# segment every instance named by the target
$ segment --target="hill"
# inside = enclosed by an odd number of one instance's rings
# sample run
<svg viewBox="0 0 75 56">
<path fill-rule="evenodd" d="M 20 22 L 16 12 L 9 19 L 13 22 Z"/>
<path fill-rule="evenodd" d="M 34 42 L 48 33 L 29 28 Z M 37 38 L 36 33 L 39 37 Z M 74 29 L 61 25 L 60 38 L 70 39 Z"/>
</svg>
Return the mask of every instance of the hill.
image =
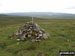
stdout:
<svg viewBox="0 0 75 56">
<path fill-rule="evenodd" d="M 19 13 L 6 13 L 6 15 L 11 15 L 24 16 L 35 17 L 39 18 L 43 18 L 54 19 L 75 19 L 75 14 L 71 14 L 63 13 L 59 13 L 47 12 L 22 12 L 24 13 L 20 12 L 21 13 L 17 12 Z"/>
<path fill-rule="evenodd" d="M 58 20 L 54 19 L 34 19 L 35 22 L 40 25 L 40 27 L 45 29 L 51 36 L 46 40 L 43 40 L 38 43 L 36 42 L 34 43 L 29 40 L 27 41 L 21 41 L 20 44 L 16 44 L 19 43 L 15 40 L 17 39 L 13 39 L 11 40 L 9 39 L 9 35 L 13 34 L 19 27 L 24 25 L 25 23 L 30 21 L 31 19 L 30 17 L 20 16 L 21 17 L 17 16 L 7 16 L 3 15 L 1 16 L 0 17 L 0 56 L 37 56 L 41 55 L 48 56 L 59 56 L 59 52 L 60 50 L 65 51 L 75 51 L 75 20 L 73 19 L 67 19 L 69 20 L 65 19 L 61 19 L 63 20 L 57 19 Z"/>
</svg>

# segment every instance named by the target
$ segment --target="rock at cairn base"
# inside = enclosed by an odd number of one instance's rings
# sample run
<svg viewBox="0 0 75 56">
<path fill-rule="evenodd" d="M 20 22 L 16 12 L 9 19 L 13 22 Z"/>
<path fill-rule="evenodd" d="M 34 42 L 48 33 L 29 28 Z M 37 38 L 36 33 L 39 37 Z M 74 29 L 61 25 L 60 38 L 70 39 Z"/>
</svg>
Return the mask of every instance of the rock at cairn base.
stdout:
<svg viewBox="0 0 75 56">
<path fill-rule="evenodd" d="M 17 40 L 21 41 L 22 40 L 27 40 L 27 38 L 32 40 L 33 43 L 34 42 L 39 41 L 43 39 L 47 39 L 49 36 L 50 35 L 46 32 L 45 31 L 45 30 L 40 28 L 38 25 L 38 24 L 31 22 L 27 22 L 24 26 L 19 28 L 14 34 L 16 36 Z M 35 41 L 33 41 L 33 40 L 34 40 Z"/>
</svg>

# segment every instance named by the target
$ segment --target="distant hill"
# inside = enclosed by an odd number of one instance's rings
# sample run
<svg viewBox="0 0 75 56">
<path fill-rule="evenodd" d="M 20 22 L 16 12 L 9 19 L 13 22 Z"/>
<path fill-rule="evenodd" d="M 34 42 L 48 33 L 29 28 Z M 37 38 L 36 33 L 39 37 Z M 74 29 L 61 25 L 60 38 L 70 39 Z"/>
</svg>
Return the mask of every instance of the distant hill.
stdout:
<svg viewBox="0 0 75 56">
<path fill-rule="evenodd" d="M 10 15 L 23 16 L 34 17 L 41 18 L 54 19 L 75 19 L 75 14 L 71 14 L 63 13 L 59 13 L 47 12 L 24 12 L 20 13 L 7 13 L 4 15 Z"/>
<path fill-rule="evenodd" d="M 5 19 L 3 20 L 10 19 L 32 19 L 29 17 L 25 16 L 21 16 L 13 15 L 1 14 L 0 15 L 0 20 L 3 19 L 1 20 Z"/>
</svg>

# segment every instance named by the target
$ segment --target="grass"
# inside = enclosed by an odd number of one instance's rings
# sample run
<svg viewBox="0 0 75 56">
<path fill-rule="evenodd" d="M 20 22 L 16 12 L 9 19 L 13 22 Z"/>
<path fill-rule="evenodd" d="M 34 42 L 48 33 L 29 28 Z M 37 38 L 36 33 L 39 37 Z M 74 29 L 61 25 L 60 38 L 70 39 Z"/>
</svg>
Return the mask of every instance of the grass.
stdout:
<svg viewBox="0 0 75 56">
<path fill-rule="evenodd" d="M 59 56 L 59 52 L 60 50 L 65 51 L 75 51 L 75 47 L 71 47 L 74 46 L 75 46 L 75 20 L 72 19 L 71 21 L 71 19 L 67 20 L 62 20 L 64 19 L 60 20 L 56 20 L 52 19 L 54 20 L 50 19 L 35 19 L 35 22 L 40 25 L 40 27 L 45 29 L 50 35 L 50 37 L 46 40 L 42 40 L 41 42 L 37 43 L 38 42 L 34 43 L 33 43 L 29 40 L 25 42 L 20 42 L 20 43 L 18 46 L 17 43 L 16 39 L 11 40 L 7 37 L 10 35 L 14 33 L 19 27 L 24 25 L 26 22 L 30 21 L 30 19 L 27 19 L 27 17 L 24 19 L 25 18 L 21 19 L 23 18 L 16 19 L 12 19 L 14 18 L 8 19 L 8 18 L 4 20 L 4 19 L 2 20 L 1 18 L 0 23 L 0 56 L 37 56 L 41 55 L 48 56 Z"/>
</svg>

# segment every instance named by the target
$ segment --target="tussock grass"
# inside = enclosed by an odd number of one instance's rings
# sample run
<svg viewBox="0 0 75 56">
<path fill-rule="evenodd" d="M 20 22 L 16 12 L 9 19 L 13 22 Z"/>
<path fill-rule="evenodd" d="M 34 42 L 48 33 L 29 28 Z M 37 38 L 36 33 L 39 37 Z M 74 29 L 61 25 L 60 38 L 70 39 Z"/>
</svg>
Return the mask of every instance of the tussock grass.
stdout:
<svg viewBox="0 0 75 56">
<path fill-rule="evenodd" d="M 11 18 L 13 19 L 8 20 L 10 19 L 3 20 L 5 19 L 2 20 L 1 18 L 0 23 L 0 56 L 36 56 L 40 55 L 49 56 L 58 56 L 59 50 L 68 51 L 74 51 L 75 49 L 75 48 L 71 47 L 74 46 L 75 46 L 75 20 L 54 20 L 50 19 L 52 20 L 48 19 L 35 19 L 35 22 L 40 25 L 40 27 L 45 29 L 50 35 L 50 37 L 46 40 L 42 40 L 41 42 L 37 43 L 38 42 L 34 43 L 33 43 L 29 40 L 25 42 L 20 42 L 20 43 L 18 46 L 17 43 L 16 39 L 10 40 L 8 37 L 9 35 L 14 33 L 20 26 L 22 26 L 27 22 L 31 20 L 32 19 L 15 19 Z"/>
</svg>

